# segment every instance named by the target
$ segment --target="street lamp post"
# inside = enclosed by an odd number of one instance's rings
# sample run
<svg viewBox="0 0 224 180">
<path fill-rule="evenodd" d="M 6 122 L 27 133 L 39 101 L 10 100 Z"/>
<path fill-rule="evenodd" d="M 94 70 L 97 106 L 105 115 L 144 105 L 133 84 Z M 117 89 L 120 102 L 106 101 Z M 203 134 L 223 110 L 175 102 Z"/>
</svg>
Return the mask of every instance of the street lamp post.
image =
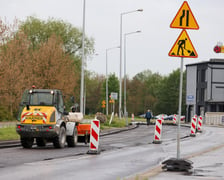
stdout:
<svg viewBox="0 0 224 180">
<path fill-rule="evenodd" d="M 127 95 L 126 94 L 126 82 L 127 78 L 126 67 L 126 38 L 127 36 L 133 34 L 142 32 L 139 30 L 137 31 L 126 33 L 124 35 L 124 114 L 126 121 L 126 125 L 128 126 L 127 112 L 127 108 L 126 103 L 127 105 L 126 101 L 127 103 L 126 99 Z"/>
<path fill-rule="evenodd" d="M 119 117 L 121 120 L 121 113 L 122 109 L 121 109 L 122 107 L 121 106 L 122 102 L 121 104 L 122 100 L 122 25 L 123 15 L 124 15 L 136 12 L 141 12 L 144 10 L 142 9 L 137 9 L 137 10 L 125 12 L 120 14 L 120 77 L 119 82 L 120 80 L 119 85 L 120 83 L 119 87 L 120 85 L 119 90 Z"/>
<path fill-rule="evenodd" d="M 114 47 L 106 49 L 106 115 L 108 115 L 108 51 L 113 49 L 120 48 L 119 46 L 115 47 Z"/>
<path fill-rule="evenodd" d="M 84 105 L 84 69 L 85 55 L 85 51 L 84 53 L 85 47 L 85 0 L 83 0 L 83 22 L 82 37 L 82 57 L 81 72 L 81 80 L 80 95 L 80 112 L 83 113 L 84 113 L 84 109 L 83 111 Z"/>
</svg>

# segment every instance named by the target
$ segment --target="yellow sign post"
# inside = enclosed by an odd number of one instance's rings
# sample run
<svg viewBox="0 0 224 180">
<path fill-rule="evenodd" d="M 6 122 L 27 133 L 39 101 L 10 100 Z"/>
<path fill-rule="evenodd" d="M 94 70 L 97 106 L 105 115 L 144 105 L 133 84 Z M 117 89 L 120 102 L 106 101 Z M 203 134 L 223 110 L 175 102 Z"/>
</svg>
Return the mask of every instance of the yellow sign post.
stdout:
<svg viewBox="0 0 224 180">
<path fill-rule="evenodd" d="M 171 49 L 169 53 L 169 56 L 178 57 L 196 58 L 198 57 L 198 55 L 188 35 L 186 30 L 182 30 L 181 34 L 179 36 Z"/>
<path fill-rule="evenodd" d="M 172 22 L 171 21 L 170 27 L 173 28 L 190 29 L 199 29 L 199 27 L 195 18 L 187 2 L 188 1 L 184 1 L 184 2 L 179 10 L 176 15 Z"/>
<path fill-rule="evenodd" d="M 178 28 L 183 29 L 181 33 L 177 39 L 169 53 L 169 56 L 176 57 L 181 57 L 180 72 L 180 76 L 179 97 L 178 118 L 177 143 L 177 158 L 172 158 L 167 160 L 163 162 L 164 166 L 161 168 L 174 171 L 189 171 L 192 167 L 192 162 L 182 159 L 180 159 L 180 120 L 182 109 L 182 99 L 183 77 L 183 69 L 184 57 L 191 58 L 197 58 L 198 56 L 192 43 L 185 29 L 199 29 L 199 27 L 187 2 L 188 1 L 184 1 L 181 7 L 173 20 L 170 25 L 171 28 Z"/>
</svg>

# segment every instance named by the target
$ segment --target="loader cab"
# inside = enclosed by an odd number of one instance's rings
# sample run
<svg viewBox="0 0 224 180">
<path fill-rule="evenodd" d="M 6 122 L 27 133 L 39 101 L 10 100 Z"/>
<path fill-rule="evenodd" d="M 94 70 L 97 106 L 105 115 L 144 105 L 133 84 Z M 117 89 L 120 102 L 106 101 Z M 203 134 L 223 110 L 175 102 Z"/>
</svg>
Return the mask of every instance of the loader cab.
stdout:
<svg viewBox="0 0 224 180">
<path fill-rule="evenodd" d="M 33 106 L 53 106 L 55 103 L 56 105 L 55 100 L 55 92 L 53 90 L 49 92 L 45 91 L 41 91 L 31 90 L 29 92 L 29 98 L 28 105 Z"/>
<path fill-rule="evenodd" d="M 30 106 L 54 106 L 58 111 L 59 112 L 63 114 L 65 113 L 64 110 L 64 105 L 63 98 L 62 94 L 60 90 L 42 89 L 33 89 L 29 90 L 25 90 L 22 97 L 19 110 L 18 120 L 20 120 L 20 116 L 23 109 L 24 108 L 30 109 Z"/>
</svg>

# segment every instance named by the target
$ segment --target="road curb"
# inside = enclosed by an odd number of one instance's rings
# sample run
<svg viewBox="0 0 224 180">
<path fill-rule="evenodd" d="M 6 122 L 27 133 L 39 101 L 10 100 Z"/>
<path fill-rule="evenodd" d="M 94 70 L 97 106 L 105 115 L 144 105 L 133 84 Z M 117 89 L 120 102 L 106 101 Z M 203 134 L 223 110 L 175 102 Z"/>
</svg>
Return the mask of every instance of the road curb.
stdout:
<svg viewBox="0 0 224 180">
<path fill-rule="evenodd" d="M 20 140 L 11 140 L 9 141 L 0 141 L 0 149 L 5 148 L 16 147 L 21 146 Z"/>
<path fill-rule="evenodd" d="M 118 133 L 125 131 L 131 130 L 136 128 L 139 126 L 137 125 L 133 125 L 123 128 L 114 128 L 105 130 L 101 130 L 100 135 L 101 136 L 105 136 Z M 0 149 L 5 148 L 16 147 L 21 146 L 20 140 L 9 140 L 7 141 L 0 141 Z"/>
<path fill-rule="evenodd" d="M 119 128 L 113 129 L 103 130 L 100 132 L 100 136 L 105 136 L 113 134 L 115 134 L 126 131 L 134 129 L 140 126 L 137 124 L 136 125 L 132 125 L 124 128 Z"/>
<path fill-rule="evenodd" d="M 125 131 L 132 130 L 139 127 L 139 125 L 146 125 L 146 123 L 142 122 L 139 122 L 132 124 L 127 127 L 121 128 L 114 128 L 103 130 L 100 131 L 100 136 L 106 136 L 108 135 L 120 133 Z M 8 141 L 0 141 L 0 149 L 4 148 L 15 147 L 21 146 L 20 140 L 10 140 Z M 181 124 L 181 126 L 191 127 L 189 126 L 191 125 L 185 124 Z M 168 125 L 170 124 L 165 124 Z"/>
</svg>

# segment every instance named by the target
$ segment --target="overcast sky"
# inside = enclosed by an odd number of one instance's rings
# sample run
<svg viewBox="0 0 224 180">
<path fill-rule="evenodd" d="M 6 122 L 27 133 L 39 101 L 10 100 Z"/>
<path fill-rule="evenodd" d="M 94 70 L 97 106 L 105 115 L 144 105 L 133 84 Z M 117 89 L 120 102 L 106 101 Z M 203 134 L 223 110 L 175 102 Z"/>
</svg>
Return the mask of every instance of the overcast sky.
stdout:
<svg viewBox="0 0 224 180">
<path fill-rule="evenodd" d="M 106 64 L 106 49 L 119 46 L 120 40 L 120 14 L 126 12 L 142 8 L 144 12 L 137 12 L 129 14 L 123 16 L 123 33 L 127 33 L 139 30 L 143 32 L 129 35 L 126 40 L 127 73 L 131 78 L 138 73 L 148 69 L 154 73 L 158 72 L 163 75 L 166 75 L 180 67 L 180 58 L 167 56 L 170 50 L 181 32 L 181 29 L 169 28 L 170 24 L 184 1 L 180 0 L 86 0 L 86 35 L 95 39 L 95 50 L 98 55 L 88 59 L 87 68 L 90 70 L 100 74 L 105 74 Z M 198 54 L 198 58 L 184 58 L 184 64 L 197 63 L 195 62 L 206 61 L 212 58 L 224 58 L 224 54 L 218 54 L 214 53 L 213 49 L 217 42 L 224 42 L 224 25 L 223 20 L 224 0 L 187 0 L 188 3 L 199 25 L 199 30 L 186 30 Z M 10 23 L 15 17 L 21 20 L 25 20 L 27 16 L 35 16 L 38 18 L 46 20 L 51 17 L 63 20 L 70 23 L 76 27 L 82 28 L 83 8 L 83 0 L 0 0 L 0 18 L 6 18 Z M 108 73 L 115 73 L 119 78 L 120 64 L 120 53 L 119 49 L 108 50 Z"/>
</svg>

